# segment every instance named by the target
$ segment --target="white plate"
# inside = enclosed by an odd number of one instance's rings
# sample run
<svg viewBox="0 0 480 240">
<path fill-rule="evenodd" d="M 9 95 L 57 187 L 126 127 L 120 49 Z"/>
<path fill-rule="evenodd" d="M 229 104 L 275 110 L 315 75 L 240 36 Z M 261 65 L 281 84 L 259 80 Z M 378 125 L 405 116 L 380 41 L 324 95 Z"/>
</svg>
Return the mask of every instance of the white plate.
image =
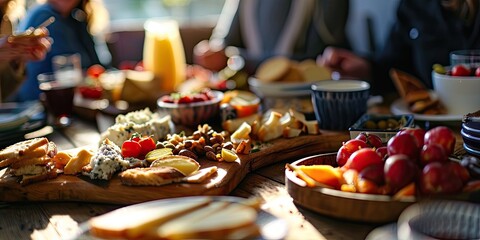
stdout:
<svg viewBox="0 0 480 240">
<path fill-rule="evenodd" d="M 260 229 L 260 236 L 256 239 L 284 239 L 286 235 L 288 230 L 288 226 L 285 220 L 276 217 L 267 212 L 260 210 L 258 213 L 256 222 Z M 211 198 L 215 201 L 236 202 L 240 202 L 245 200 L 244 198 L 229 196 L 193 196 L 191 197 L 186 197 L 166 199 L 151 201 L 124 207 L 124 208 L 128 208 L 133 210 L 146 207 L 151 208 L 166 207 L 173 202 L 177 203 L 180 201 L 188 202 L 189 201 L 197 201 L 201 198 Z M 79 232 L 74 236 L 70 239 L 99 239 L 94 237 L 89 234 L 89 226 L 87 221 L 79 226 Z"/>
<path fill-rule="evenodd" d="M 396 115 L 407 114 L 413 114 L 415 120 L 428 121 L 436 121 L 440 122 L 445 121 L 461 121 L 463 117 L 463 115 L 451 115 L 447 114 L 439 115 L 434 115 L 416 114 L 411 112 L 408 108 L 404 101 L 401 99 L 396 99 L 392 104 L 390 109 L 392 113 Z"/>
</svg>

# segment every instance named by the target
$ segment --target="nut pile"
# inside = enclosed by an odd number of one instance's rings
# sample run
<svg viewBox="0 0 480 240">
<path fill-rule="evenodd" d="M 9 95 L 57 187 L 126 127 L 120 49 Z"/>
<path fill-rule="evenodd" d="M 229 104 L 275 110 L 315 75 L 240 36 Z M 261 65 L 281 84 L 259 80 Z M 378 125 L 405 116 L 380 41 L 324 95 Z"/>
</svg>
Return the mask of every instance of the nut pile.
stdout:
<svg viewBox="0 0 480 240">
<path fill-rule="evenodd" d="M 231 142 L 226 140 L 228 133 L 224 131 L 220 132 L 216 132 L 212 127 L 207 124 L 199 125 L 197 130 L 190 136 L 186 136 L 182 133 L 168 134 L 166 140 L 162 142 L 158 142 L 156 146 L 157 149 L 162 148 L 171 148 L 173 154 L 187 156 L 196 160 L 200 157 L 205 156 L 208 160 L 219 161 L 225 161 L 221 151 L 228 151 L 235 154 L 234 147 Z"/>
</svg>

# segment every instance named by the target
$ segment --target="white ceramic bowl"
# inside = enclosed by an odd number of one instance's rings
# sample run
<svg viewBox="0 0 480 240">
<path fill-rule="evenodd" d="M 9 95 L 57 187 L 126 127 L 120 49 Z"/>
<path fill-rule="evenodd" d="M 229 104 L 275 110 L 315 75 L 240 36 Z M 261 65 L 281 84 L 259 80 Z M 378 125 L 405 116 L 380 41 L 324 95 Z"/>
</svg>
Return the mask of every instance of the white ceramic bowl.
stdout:
<svg viewBox="0 0 480 240">
<path fill-rule="evenodd" d="M 465 77 L 453 76 L 442 74 L 432 71 L 432 78 L 434 91 L 447 109 L 448 114 L 453 115 L 464 115 L 468 113 L 474 112 L 480 109 L 480 77 L 467 76 Z"/>
</svg>

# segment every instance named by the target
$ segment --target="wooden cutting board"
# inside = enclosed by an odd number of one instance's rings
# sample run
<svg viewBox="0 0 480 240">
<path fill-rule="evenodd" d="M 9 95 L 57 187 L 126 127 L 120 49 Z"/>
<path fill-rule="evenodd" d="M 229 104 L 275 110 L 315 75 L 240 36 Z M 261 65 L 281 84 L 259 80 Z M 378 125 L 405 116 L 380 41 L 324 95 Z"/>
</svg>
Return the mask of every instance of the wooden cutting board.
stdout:
<svg viewBox="0 0 480 240">
<path fill-rule="evenodd" d="M 223 162 L 217 162 L 200 159 L 201 168 L 217 166 L 218 172 L 201 184 L 183 183 L 177 183 L 157 187 L 149 186 L 140 187 L 122 185 L 119 178 L 115 176 L 109 181 L 102 184 L 85 180 L 76 176 L 60 174 L 57 178 L 24 186 L 19 185 L 17 178 L 8 175 L 5 169 L 0 171 L 0 201 L 10 202 L 27 201 L 70 201 L 93 202 L 123 204 L 133 204 L 152 200 L 187 196 L 210 195 L 227 195 L 236 187 L 249 172 L 268 165 L 290 159 L 294 161 L 306 156 L 322 153 L 337 151 L 343 142 L 350 138 L 348 132 L 340 132 L 322 131 L 322 135 L 308 135 L 290 139 L 278 139 L 266 144 L 262 150 L 248 155 L 240 155 L 240 159 L 233 163 Z"/>
</svg>

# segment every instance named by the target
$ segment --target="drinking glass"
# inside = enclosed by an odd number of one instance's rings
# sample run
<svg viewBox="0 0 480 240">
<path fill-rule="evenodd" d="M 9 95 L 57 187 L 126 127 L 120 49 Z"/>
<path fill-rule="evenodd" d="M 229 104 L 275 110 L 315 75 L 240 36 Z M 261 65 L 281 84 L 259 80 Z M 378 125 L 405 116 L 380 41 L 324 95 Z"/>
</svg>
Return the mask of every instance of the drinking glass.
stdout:
<svg viewBox="0 0 480 240">
<path fill-rule="evenodd" d="M 459 64 L 463 64 L 471 68 L 475 68 L 480 66 L 480 49 L 468 49 L 466 50 L 460 50 L 452 51 L 450 54 L 450 62 L 451 66 L 454 66 Z"/>
<path fill-rule="evenodd" d="M 124 72 L 120 70 L 109 70 L 100 75 L 99 80 L 107 99 L 109 100 L 111 104 L 116 105 L 121 100 L 121 96 L 124 84 L 126 77 Z"/>
<path fill-rule="evenodd" d="M 54 56 L 52 59 L 52 67 L 57 79 L 69 79 L 77 84 L 81 82 L 83 78 L 82 68 L 81 63 L 81 58 L 80 54 L 77 53 L 73 54 L 67 54 Z"/>
<path fill-rule="evenodd" d="M 39 88 L 43 93 L 44 97 L 44 101 L 47 111 L 52 118 L 51 123 L 54 127 L 61 128 L 71 125 L 71 117 L 73 110 L 73 102 L 74 98 L 75 90 L 77 83 L 72 81 L 67 78 L 56 78 L 59 76 L 52 72 L 48 73 L 43 73 L 38 75 L 37 78 L 39 82 Z"/>
<path fill-rule="evenodd" d="M 154 73 L 156 80 L 159 80 L 160 89 L 158 90 L 168 92 L 175 91 L 178 86 L 185 80 L 185 70 L 186 66 L 185 53 L 182 40 L 180 34 L 178 23 L 173 20 L 152 18 L 146 21 L 144 25 L 145 31 L 145 37 L 143 53 L 143 60 L 145 69 Z"/>
</svg>

